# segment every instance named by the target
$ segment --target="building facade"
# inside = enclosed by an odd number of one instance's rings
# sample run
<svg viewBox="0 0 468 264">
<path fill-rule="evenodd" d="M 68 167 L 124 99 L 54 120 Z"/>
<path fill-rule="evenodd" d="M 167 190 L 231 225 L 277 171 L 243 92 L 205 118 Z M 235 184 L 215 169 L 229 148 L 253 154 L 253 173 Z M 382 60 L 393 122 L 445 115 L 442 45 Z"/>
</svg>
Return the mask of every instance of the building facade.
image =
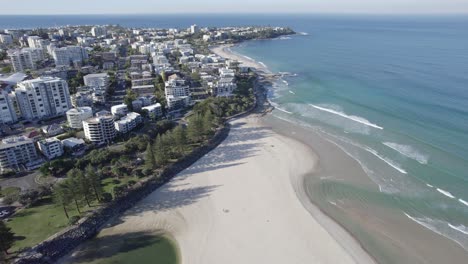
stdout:
<svg viewBox="0 0 468 264">
<path fill-rule="evenodd" d="M 49 160 L 62 156 L 64 152 L 63 150 L 63 146 L 61 142 L 61 141 L 56 138 L 48 138 L 37 142 L 38 143 L 38 147 L 42 154 Z"/>
<path fill-rule="evenodd" d="M 63 115 L 72 107 L 67 82 L 59 78 L 49 77 L 42 77 L 37 79 L 20 82 L 15 90 L 15 94 L 22 118 L 27 120 L 42 119 Z"/>
<path fill-rule="evenodd" d="M 142 121 L 142 118 L 140 114 L 134 112 L 130 112 L 119 120 L 115 122 L 115 127 L 118 132 L 122 134 L 125 134 L 136 128 Z"/>
<path fill-rule="evenodd" d="M 13 170 L 20 170 L 28 167 L 28 163 L 36 161 L 39 159 L 33 140 L 29 139 L 25 137 L 12 137 L 1 140 L 3 141 L 0 144 L 0 170 L 3 172 L 8 169 Z"/>
<path fill-rule="evenodd" d="M 75 129 L 79 129 L 83 128 L 83 121 L 88 119 L 92 117 L 93 115 L 92 108 L 90 107 L 78 107 L 68 110 L 66 113 L 68 123 L 70 127 Z"/>
<path fill-rule="evenodd" d="M 56 66 L 68 66 L 72 64 L 78 63 L 82 63 L 88 59 L 88 55 L 86 49 L 78 46 L 69 46 L 65 47 L 52 49 L 52 57 L 54 58 Z"/>
<path fill-rule="evenodd" d="M 116 136 L 116 132 L 113 115 L 102 115 L 98 116 L 83 121 L 83 126 L 86 139 L 95 144 L 108 143 L 112 141 Z"/>
<path fill-rule="evenodd" d="M 24 49 L 9 51 L 8 55 L 15 72 L 22 72 L 28 69 L 33 70 L 37 68 L 37 63 L 44 59 L 43 50 L 38 48 L 22 48 Z"/>
<path fill-rule="evenodd" d="M 15 107 L 16 103 L 16 99 L 13 92 L 12 85 L 5 83 L 0 82 L 0 124 L 7 124 L 14 123 L 18 121 L 17 110 Z"/>
</svg>

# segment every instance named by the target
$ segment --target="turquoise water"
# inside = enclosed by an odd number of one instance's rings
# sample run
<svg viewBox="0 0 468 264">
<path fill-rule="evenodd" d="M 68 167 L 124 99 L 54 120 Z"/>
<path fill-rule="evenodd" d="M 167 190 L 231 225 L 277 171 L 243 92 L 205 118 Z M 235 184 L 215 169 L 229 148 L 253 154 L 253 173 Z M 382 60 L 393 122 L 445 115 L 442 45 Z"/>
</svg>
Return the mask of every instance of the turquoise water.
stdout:
<svg viewBox="0 0 468 264">
<path fill-rule="evenodd" d="M 256 41 L 245 43 L 233 50 L 266 64 L 273 72 L 290 72 L 272 87 L 271 101 L 278 107 L 274 114 L 284 119 L 315 128 L 360 162 L 366 173 L 379 187 L 382 195 L 378 198 L 381 206 L 389 204 L 410 219 L 450 239 L 468 251 L 468 17 L 419 17 L 413 18 L 397 17 L 339 18 L 305 18 L 293 24 L 294 30 L 306 33 L 276 40 Z"/>
</svg>

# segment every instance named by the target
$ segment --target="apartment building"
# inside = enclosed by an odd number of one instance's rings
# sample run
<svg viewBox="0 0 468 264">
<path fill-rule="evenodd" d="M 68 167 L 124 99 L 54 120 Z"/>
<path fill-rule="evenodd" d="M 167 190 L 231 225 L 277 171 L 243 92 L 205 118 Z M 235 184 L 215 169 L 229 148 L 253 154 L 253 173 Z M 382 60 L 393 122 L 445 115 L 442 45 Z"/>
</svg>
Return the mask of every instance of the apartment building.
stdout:
<svg viewBox="0 0 468 264">
<path fill-rule="evenodd" d="M 113 115 L 97 115 L 96 117 L 90 118 L 84 121 L 83 122 L 83 126 L 86 139 L 95 144 L 108 143 L 112 141 L 116 136 L 116 132 Z"/>
<path fill-rule="evenodd" d="M 27 120 L 42 119 L 63 115 L 72 107 L 68 86 L 67 82 L 59 78 L 49 77 L 41 77 L 33 80 L 29 80 L 18 83 L 15 93 L 19 109 L 23 118 Z"/>
<path fill-rule="evenodd" d="M 90 107 L 78 107 L 68 110 L 66 113 L 68 124 L 71 128 L 78 129 L 84 128 L 83 127 L 83 121 L 88 119 L 92 117 L 93 115 L 92 108 Z"/>
<path fill-rule="evenodd" d="M 20 170 L 28 167 L 28 164 L 38 160 L 38 155 L 35 148 L 33 140 L 23 136 L 19 137 L 12 137 L 3 139 L 0 144 L 0 171 L 3 172 L 7 170 Z"/>
<path fill-rule="evenodd" d="M 52 49 L 52 57 L 54 58 L 56 66 L 70 66 L 68 65 L 73 64 L 80 63 L 81 64 L 88 59 L 88 54 L 85 48 L 84 48 L 77 46 L 69 46 L 65 47 Z"/>
<path fill-rule="evenodd" d="M 7 52 L 12 65 L 15 72 L 22 72 L 28 69 L 32 70 L 37 69 L 37 63 L 44 60 L 44 54 L 42 49 L 38 48 L 24 48 L 20 50 L 14 50 Z"/>
<path fill-rule="evenodd" d="M 63 145 L 61 141 L 56 138 L 48 138 L 37 142 L 38 146 L 38 147 L 42 154 L 49 160 L 62 156 L 64 152 L 63 149 Z"/>
</svg>

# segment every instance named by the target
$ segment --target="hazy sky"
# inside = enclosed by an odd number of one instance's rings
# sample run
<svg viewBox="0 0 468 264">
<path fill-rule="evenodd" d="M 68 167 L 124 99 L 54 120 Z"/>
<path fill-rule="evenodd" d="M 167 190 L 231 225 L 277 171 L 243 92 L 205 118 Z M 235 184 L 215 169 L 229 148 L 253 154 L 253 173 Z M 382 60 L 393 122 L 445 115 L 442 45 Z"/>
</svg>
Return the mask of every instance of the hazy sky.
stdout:
<svg viewBox="0 0 468 264">
<path fill-rule="evenodd" d="M 120 13 L 235 13 L 240 12 L 259 13 L 382 13 L 400 14 L 398 13 L 468 13 L 468 0 L 285 0 L 281 1 L 275 0 L 176 0 L 169 1 L 165 0 L 161 1 L 155 0 L 0 0 L 0 15 L 9 14 L 97 14 Z"/>
</svg>

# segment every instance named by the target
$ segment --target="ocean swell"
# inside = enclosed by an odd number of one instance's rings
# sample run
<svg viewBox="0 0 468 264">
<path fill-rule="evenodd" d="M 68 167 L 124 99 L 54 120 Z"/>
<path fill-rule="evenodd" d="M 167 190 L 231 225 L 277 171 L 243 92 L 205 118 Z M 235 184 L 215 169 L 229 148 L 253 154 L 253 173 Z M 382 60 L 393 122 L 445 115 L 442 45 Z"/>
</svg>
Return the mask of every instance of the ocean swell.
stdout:
<svg viewBox="0 0 468 264">
<path fill-rule="evenodd" d="M 364 125 L 378 129 L 383 130 L 383 127 L 379 126 L 376 124 L 372 123 L 369 121 L 363 118 L 358 116 L 348 115 L 346 113 L 327 108 L 319 106 L 312 104 L 308 104 L 311 106 L 315 108 L 316 109 L 326 112 L 343 117 L 344 118 L 360 123 Z"/>
</svg>

